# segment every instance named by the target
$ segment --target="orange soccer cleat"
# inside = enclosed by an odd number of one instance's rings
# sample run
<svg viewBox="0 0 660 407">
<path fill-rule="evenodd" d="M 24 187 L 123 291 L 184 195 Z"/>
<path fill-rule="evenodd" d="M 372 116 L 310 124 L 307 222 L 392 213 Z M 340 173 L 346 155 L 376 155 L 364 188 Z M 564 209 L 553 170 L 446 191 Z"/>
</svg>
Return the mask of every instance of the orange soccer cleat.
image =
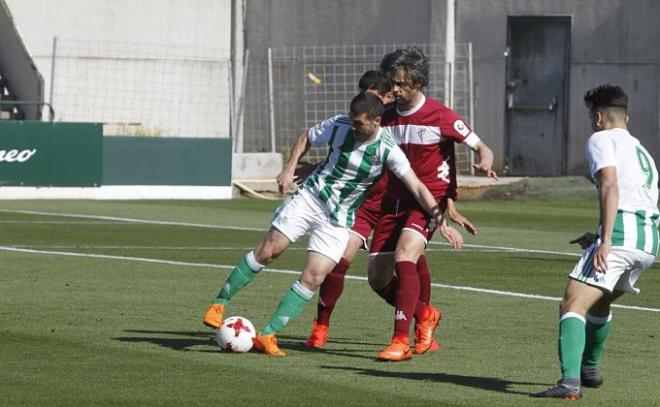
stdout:
<svg viewBox="0 0 660 407">
<path fill-rule="evenodd" d="M 277 343 L 277 339 L 273 333 L 268 335 L 257 335 L 254 340 L 254 345 L 255 349 L 261 352 L 271 356 L 286 356 L 286 354 L 278 347 Z"/>
<path fill-rule="evenodd" d="M 441 348 L 441 344 L 434 339 L 431 344 L 427 351 L 431 352 L 435 352 L 440 350 Z"/>
<path fill-rule="evenodd" d="M 409 359 L 412 357 L 412 352 L 411 352 L 409 344 L 404 341 L 397 338 L 393 338 L 390 344 L 383 351 L 378 354 L 378 359 L 382 361 L 401 361 Z"/>
<path fill-rule="evenodd" d="M 415 327 L 415 354 L 422 354 L 429 350 L 435 351 L 439 350 L 440 346 L 433 338 L 433 333 L 441 319 L 441 314 L 440 310 L 431 306 L 427 306 L 421 319 L 416 322 Z"/>
<path fill-rule="evenodd" d="M 321 349 L 325 346 L 328 338 L 329 329 L 329 325 L 321 325 L 315 320 L 313 323 L 313 328 L 312 332 L 309 337 L 305 343 L 307 347 Z"/>
<path fill-rule="evenodd" d="M 203 317 L 203 323 L 207 326 L 216 329 L 220 327 L 223 321 L 224 308 L 224 304 L 211 304 Z"/>
</svg>

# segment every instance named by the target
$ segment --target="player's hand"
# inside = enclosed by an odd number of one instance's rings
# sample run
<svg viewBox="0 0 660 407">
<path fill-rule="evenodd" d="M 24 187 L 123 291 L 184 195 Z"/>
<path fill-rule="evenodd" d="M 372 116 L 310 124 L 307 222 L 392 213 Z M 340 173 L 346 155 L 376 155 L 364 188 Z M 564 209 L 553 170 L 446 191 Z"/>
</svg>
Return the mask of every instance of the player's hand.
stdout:
<svg viewBox="0 0 660 407">
<path fill-rule="evenodd" d="M 453 250 L 457 252 L 462 249 L 463 241 L 463 237 L 459 231 L 452 227 L 448 225 L 442 225 L 439 229 L 442 237 L 452 246 Z"/>
<path fill-rule="evenodd" d="M 592 264 L 596 271 L 600 272 L 604 274 L 607 272 L 607 258 L 609 254 L 611 247 L 611 242 L 601 242 L 595 252 L 593 257 Z"/>
<path fill-rule="evenodd" d="M 490 165 L 479 163 L 475 163 L 477 164 L 473 164 L 473 168 L 481 172 L 486 176 L 495 180 L 498 181 L 499 179 L 495 171 L 493 170 L 492 169 Z"/>
<path fill-rule="evenodd" d="M 579 244 L 579 246 L 583 249 L 585 249 L 592 245 L 597 240 L 597 236 L 595 234 L 591 233 L 586 233 L 569 242 L 571 244 Z"/>
<path fill-rule="evenodd" d="M 276 179 L 278 186 L 279 192 L 283 194 L 290 193 L 288 192 L 292 192 L 296 189 L 293 188 L 294 182 L 294 171 L 285 168 L 277 175 Z"/>
<path fill-rule="evenodd" d="M 469 233 L 475 236 L 477 232 L 476 228 L 467 218 L 457 211 L 453 205 L 448 205 L 447 209 L 447 213 L 449 217 L 453 222 L 458 224 L 462 227 Z"/>
<path fill-rule="evenodd" d="M 299 186 L 305 181 L 312 172 L 317 168 L 318 164 L 313 164 L 305 162 L 299 163 L 299 164 L 294 172 L 293 181 Z"/>
</svg>

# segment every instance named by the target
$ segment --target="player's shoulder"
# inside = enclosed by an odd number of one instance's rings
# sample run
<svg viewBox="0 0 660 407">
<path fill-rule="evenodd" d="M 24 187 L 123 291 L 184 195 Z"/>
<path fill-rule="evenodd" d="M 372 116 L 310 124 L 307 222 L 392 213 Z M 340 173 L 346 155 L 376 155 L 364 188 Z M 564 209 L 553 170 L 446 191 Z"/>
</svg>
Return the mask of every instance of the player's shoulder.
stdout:
<svg viewBox="0 0 660 407">
<path fill-rule="evenodd" d="M 418 115 L 434 122 L 452 122 L 458 119 L 460 119 L 460 115 L 450 108 L 446 106 L 437 100 L 427 96 L 424 104 L 418 112 Z"/>
<path fill-rule="evenodd" d="M 344 114 L 337 114 L 328 120 L 332 120 L 336 123 L 346 125 L 352 125 L 352 122 L 350 117 Z"/>
<path fill-rule="evenodd" d="M 625 129 L 617 129 L 613 129 L 603 130 L 592 133 L 589 137 L 587 141 L 587 145 L 597 145 L 603 143 L 612 143 L 610 142 L 619 143 L 638 143 L 639 141 L 634 137 Z"/>
<path fill-rule="evenodd" d="M 397 144 L 390 131 L 386 128 L 381 127 L 380 132 L 380 138 L 382 145 L 390 149 L 396 147 Z"/>
</svg>

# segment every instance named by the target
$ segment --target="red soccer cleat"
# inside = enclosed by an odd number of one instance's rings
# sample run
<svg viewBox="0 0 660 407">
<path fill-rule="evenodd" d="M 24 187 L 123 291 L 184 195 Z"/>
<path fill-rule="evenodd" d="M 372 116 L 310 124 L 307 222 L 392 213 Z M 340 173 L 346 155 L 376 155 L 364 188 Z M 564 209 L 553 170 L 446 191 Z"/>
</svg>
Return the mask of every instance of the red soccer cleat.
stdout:
<svg viewBox="0 0 660 407">
<path fill-rule="evenodd" d="M 427 306 L 421 319 L 415 322 L 415 354 L 422 354 L 431 349 L 434 343 L 437 345 L 437 349 L 432 350 L 439 350 L 440 348 L 439 344 L 433 339 L 433 333 L 441 319 L 441 314 L 440 310 L 431 306 Z"/>
<path fill-rule="evenodd" d="M 328 325 L 321 325 L 315 320 L 313 323 L 313 328 L 312 332 L 309 337 L 305 343 L 307 347 L 319 349 L 322 349 L 325 345 L 328 339 L 329 327 Z"/>
<path fill-rule="evenodd" d="M 412 357 L 412 352 L 411 352 L 409 344 L 397 338 L 393 338 L 390 344 L 383 351 L 378 354 L 378 359 L 382 361 L 401 361 L 409 359 Z"/>
</svg>

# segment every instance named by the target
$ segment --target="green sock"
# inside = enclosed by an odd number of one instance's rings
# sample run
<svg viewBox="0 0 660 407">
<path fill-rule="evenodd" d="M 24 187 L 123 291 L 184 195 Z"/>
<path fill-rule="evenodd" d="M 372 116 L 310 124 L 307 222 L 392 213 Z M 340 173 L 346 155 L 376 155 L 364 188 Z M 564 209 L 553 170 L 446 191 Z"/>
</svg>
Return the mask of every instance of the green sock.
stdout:
<svg viewBox="0 0 660 407">
<path fill-rule="evenodd" d="M 598 367 L 602 358 L 606 341 L 611 329 L 611 314 L 606 317 L 600 317 L 589 315 L 587 316 L 586 331 L 586 340 L 585 349 L 582 358 L 582 366 L 594 368 Z"/>
<path fill-rule="evenodd" d="M 580 379 L 580 369 L 582 356 L 585 345 L 585 319 L 580 315 L 574 312 L 570 312 L 563 315 L 560 319 L 558 349 L 563 379 Z"/>
<path fill-rule="evenodd" d="M 232 297 L 253 280 L 254 278 L 263 267 L 263 266 L 256 261 L 253 252 L 248 252 L 234 268 L 228 277 L 219 293 L 212 302 L 214 304 L 219 304 L 228 305 Z"/>
<path fill-rule="evenodd" d="M 271 319 L 261 333 L 263 335 L 268 335 L 273 333 L 277 333 L 284 329 L 287 325 L 301 313 L 304 308 L 310 301 L 314 293 L 297 280 L 283 297 Z"/>
</svg>

